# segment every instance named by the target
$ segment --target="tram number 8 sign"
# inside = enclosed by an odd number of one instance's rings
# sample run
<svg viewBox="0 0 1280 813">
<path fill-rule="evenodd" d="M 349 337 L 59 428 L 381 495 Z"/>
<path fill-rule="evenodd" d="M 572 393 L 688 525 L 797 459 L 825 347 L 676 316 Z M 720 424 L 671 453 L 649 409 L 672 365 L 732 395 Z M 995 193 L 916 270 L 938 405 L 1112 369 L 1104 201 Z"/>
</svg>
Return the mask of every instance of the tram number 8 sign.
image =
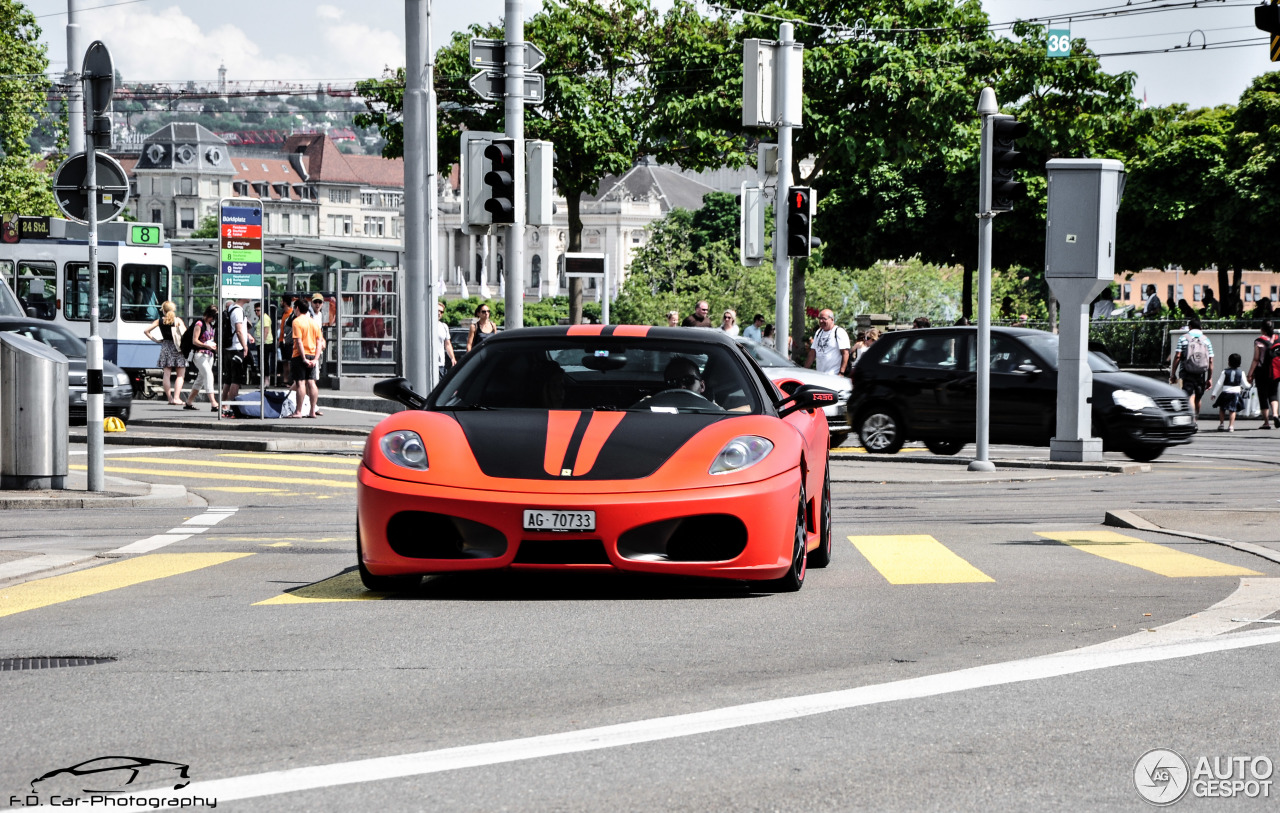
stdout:
<svg viewBox="0 0 1280 813">
<path fill-rule="evenodd" d="M 163 244 L 163 231 L 161 226 L 157 224 L 130 224 L 128 235 L 127 244 L 131 245 L 154 246 L 159 246 Z"/>
</svg>

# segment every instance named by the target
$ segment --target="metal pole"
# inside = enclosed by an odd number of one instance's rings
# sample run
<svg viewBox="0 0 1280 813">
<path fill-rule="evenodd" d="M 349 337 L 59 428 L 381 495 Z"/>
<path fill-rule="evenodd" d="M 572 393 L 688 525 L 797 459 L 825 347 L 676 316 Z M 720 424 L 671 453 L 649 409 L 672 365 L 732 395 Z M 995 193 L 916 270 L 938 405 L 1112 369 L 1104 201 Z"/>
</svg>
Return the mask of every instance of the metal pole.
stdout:
<svg viewBox="0 0 1280 813">
<path fill-rule="evenodd" d="M 77 70 L 82 63 L 84 55 L 83 49 L 80 45 L 80 28 L 77 21 L 77 15 L 79 0 L 68 0 L 68 19 L 66 28 L 67 44 L 67 57 L 65 78 L 68 88 L 67 100 L 68 120 L 68 148 L 70 156 L 85 151 L 85 116 L 83 108 L 84 95 Z"/>
<path fill-rule="evenodd" d="M 436 309 L 439 256 L 438 238 L 437 177 L 437 138 L 436 95 L 434 91 L 434 55 L 432 48 L 431 4 L 428 0 L 426 7 L 424 39 L 425 58 L 424 77 L 426 109 L 425 126 L 425 230 L 425 276 L 426 288 L 423 304 L 427 346 L 429 351 L 426 355 L 428 392 L 438 383 L 439 371 L 434 359 L 437 353 L 442 353 L 442 343 L 448 337 L 438 335 L 438 322 Z"/>
<path fill-rule="evenodd" d="M 88 205 L 86 214 L 88 230 L 89 268 L 89 337 L 87 345 L 86 378 L 87 490 L 91 492 L 104 491 L 104 414 L 103 391 L 103 351 L 99 328 L 98 244 L 96 154 L 94 139 L 87 131 L 84 135 L 86 162 L 86 186 Z M 90 93 L 85 87 L 82 100 L 84 124 L 94 120 L 89 105 Z"/>
<path fill-rule="evenodd" d="M 787 226 L 787 199 L 791 182 L 792 146 L 792 124 L 785 119 L 789 103 L 789 79 L 792 68 L 794 34 L 792 23 L 784 22 L 779 25 L 779 35 L 774 86 L 776 109 L 781 116 L 777 129 L 778 173 L 775 209 L 774 265 L 776 278 L 775 325 L 775 342 L 777 351 L 789 357 L 788 339 L 790 335 L 790 259 L 787 252 L 788 235 Z"/>
<path fill-rule="evenodd" d="M 428 343 L 434 328 L 434 309 L 428 320 L 426 302 L 427 285 L 426 180 L 425 114 L 428 100 L 425 85 L 425 68 L 428 57 L 427 26 L 428 0 L 406 0 L 406 84 L 404 100 L 405 216 L 405 286 L 400 334 L 404 342 L 404 376 L 415 390 L 425 394 L 430 388 L 431 347 Z"/>
<path fill-rule="evenodd" d="M 979 233 L 978 261 L 979 265 L 978 315 L 977 347 L 975 357 L 977 385 L 976 432 L 976 457 L 968 466 L 969 471 L 994 471 L 995 467 L 989 460 L 990 364 L 991 249 L 994 214 L 991 210 L 991 166 L 993 127 L 993 116 L 999 112 L 994 90 L 988 87 L 981 92 L 978 110 L 982 120 L 980 148 Z"/>
<path fill-rule="evenodd" d="M 522 0 L 505 0 L 506 79 L 504 135 L 515 140 L 514 155 L 516 199 L 514 203 L 516 218 L 508 230 L 505 257 L 506 286 L 505 293 L 505 327 L 509 329 L 523 327 L 523 301 L 524 281 L 523 264 L 524 204 L 525 187 L 524 170 L 524 130 L 523 126 L 525 58 Z"/>
</svg>

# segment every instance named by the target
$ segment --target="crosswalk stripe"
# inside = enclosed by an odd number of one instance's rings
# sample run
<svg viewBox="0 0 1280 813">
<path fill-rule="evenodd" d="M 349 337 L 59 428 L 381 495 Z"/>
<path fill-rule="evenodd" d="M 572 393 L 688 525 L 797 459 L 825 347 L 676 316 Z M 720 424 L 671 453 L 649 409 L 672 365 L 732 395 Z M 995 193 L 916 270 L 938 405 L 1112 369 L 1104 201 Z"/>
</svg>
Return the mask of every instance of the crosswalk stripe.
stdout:
<svg viewBox="0 0 1280 813">
<path fill-rule="evenodd" d="M 166 553 L 145 555 L 100 566 L 0 589 L 0 617 L 40 608 L 167 577 L 178 575 L 254 555 L 253 553 Z"/>
<path fill-rule="evenodd" d="M 881 536 L 849 536 L 848 538 L 869 562 L 892 584 L 943 584 L 995 582 L 992 578 L 970 564 L 929 535 L 885 535 Z"/>
<path fill-rule="evenodd" d="M 1137 567 L 1166 577 L 1177 578 L 1223 576 L 1255 576 L 1263 574 L 1253 570 L 1223 563 L 1161 545 L 1111 531 L 1095 530 L 1091 531 L 1037 532 L 1038 536 L 1059 542 L 1109 560 Z"/>
<path fill-rule="evenodd" d="M 247 474 L 237 474 L 200 471 L 177 470 L 160 472 L 154 469 L 136 468 L 109 465 L 104 467 L 104 472 L 126 474 L 136 474 L 171 477 L 186 477 L 195 480 L 233 480 L 243 482 L 260 482 L 265 483 L 328 486 L 356 489 L 355 479 L 339 481 L 335 480 L 298 478 L 281 476 L 269 476 L 257 477 Z M 71 465 L 69 469 L 82 471 L 87 470 L 87 466 Z"/>
<path fill-rule="evenodd" d="M 252 606 L 354 601 L 381 600 L 388 594 L 367 591 L 361 582 L 358 572 L 351 571 L 254 604 Z"/>
<path fill-rule="evenodd" d="M 193 465 L 223 469 L 232 469 L 258 471 L 274 471 L 300 473 L 314 473 L 341 476 L 352 474 L 349 470 L 331 467 L 313 466 L 300 466 L 280 464 L 194 460 L 157 457 L 133 457 L 128 459 L 128 463 L 153 463 L 163 465 Z"/>
</svg>

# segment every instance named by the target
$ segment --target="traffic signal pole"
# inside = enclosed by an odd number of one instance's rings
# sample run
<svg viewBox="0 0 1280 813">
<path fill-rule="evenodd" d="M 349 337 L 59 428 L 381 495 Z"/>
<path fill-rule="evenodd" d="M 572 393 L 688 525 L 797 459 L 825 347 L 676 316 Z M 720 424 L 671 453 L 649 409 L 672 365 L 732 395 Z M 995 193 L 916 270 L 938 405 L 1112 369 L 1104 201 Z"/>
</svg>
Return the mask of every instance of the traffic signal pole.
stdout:
<svg viewBox="0 0 1280 813">
<path fill-rule="evenodd" d="M 504 324 L 507 329 L 523 327 L 524 274 L 523 270 L 524 204 L 524 134 L 523 130 L 525 55 L 522 0 L 505 0 L 505 58 L 504 134 L 515 141 L 514 156 L 515 217 L 508 230 L 504 262 L 506 279 Z M 602 292 L 602 296 L 608 298 L 608 290 Z"/>
<path fill-rule="evenodd" d="M 428 310 L 427 299 L 432 288 L 427 207 L 427 139 L 434 139 L 434 132 L 426 127 L 429 99 L 426 81 L 426 65 L 429 58 L 429 0 L 405 0 L 406 40 L 406 83 L 403 110 L 405 177 L 405 260 L 404 291 L 400 334 L 404 343 L 404 376 L 415 390 L 424 394 L 431 390 L 434 379 L 431 362 L 436 319 L 434 305 Z"/>
<path fill-rule="evenodd" d="M 978 256 L 979 272 L 977 345 L 975 359 L 977 380 L 976 457 L 968 466 L 969 471 L 995 471 L 995 466 L 989 460 L 990 366 L 991 257 L 993 224 L 991 170 L 993 138 L 993 118 L 999 111 L 994 89 L 987 87 L 981 91 L 978 109 L 981 120 L 980 155 L 979 222 L 979 239 Z"/>
<path fill-rule="evenodd" d="M 789 79 L 796 56 L 791 46 L 794 42 L 793 23 L 784 22 L 779 25 L 779 45 L 776 56 L 774 92 L 776 96 L 776 110 L 780 111 L 777 133 L 778 168 L 775 207 L 774 264 L 776 278 L 775 323 L 776 350 L 786 356 L 791 356 L 787 343 L 790 334 L 790 260 L 787 249 L 788 239 L 788 208 L 787 203 L 791 182 L 793 123 L 789 121 L 786 112 L 789 108 Z"/>
</svg>

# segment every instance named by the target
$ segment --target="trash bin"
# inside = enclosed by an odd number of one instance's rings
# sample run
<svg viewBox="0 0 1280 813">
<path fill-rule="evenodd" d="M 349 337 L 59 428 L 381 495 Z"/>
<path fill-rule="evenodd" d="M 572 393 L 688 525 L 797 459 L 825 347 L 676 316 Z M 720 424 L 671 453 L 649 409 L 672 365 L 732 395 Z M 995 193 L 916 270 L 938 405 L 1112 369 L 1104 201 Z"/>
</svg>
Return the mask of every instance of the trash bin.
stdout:
<svg viewBox="0 0 1280 813">
<path fill-rule="evenodd" d="M 40 342 L 12 333 L 0 332 L 0 489 L 63 489 L 68 470 L 68 360 L 60 352 Z"/>
</svg>

